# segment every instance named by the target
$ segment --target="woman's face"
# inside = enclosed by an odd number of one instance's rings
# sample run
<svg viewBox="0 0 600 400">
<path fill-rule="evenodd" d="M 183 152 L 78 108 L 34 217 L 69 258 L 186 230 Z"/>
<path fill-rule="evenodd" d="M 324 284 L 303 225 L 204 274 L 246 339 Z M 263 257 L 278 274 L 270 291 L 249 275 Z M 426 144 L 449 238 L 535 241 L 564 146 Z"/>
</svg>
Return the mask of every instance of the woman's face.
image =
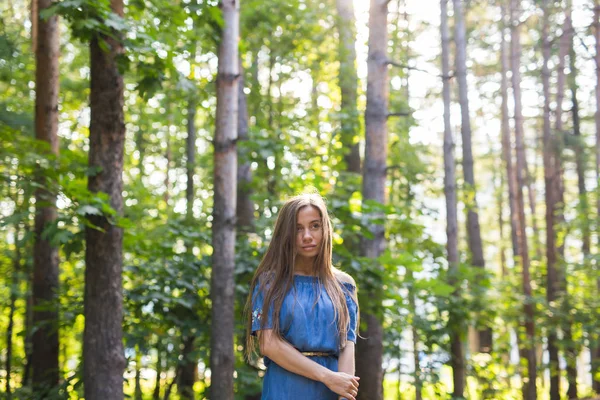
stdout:
<svg viewBox="0 0 600 400">
<path fill-rule="evenodd" d="M 296 239 L 297 255 L 301 257 L 312 258 L 318 255 L 322 243 L 323 235 L 322 220 L 319 212 L 317 208 L 313 206 L 307 206 L 300 209 L 297 216 L 297 226 Z"/>
</svg>

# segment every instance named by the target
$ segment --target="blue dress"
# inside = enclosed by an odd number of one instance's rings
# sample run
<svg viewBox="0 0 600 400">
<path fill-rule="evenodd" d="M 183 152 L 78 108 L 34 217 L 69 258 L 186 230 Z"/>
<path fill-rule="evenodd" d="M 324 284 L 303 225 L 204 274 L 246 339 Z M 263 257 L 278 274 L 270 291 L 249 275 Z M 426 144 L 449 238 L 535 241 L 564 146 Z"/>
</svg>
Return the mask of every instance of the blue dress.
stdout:
<svg viewBox="0 0 600 400">
<path fill-rule="evenodd" d="M 338 371 L 339 337 L 337 325 L 334 319 L 334 311 L 332 302 L 324 287 L 315 276 L 294 275 L 294 285 L 287 294 L 281 307 L 279 324 L 283 338 L 301 352 L 329 352 L 332 356 L 310 356 L 311 359 L 333 371 Z M 336 400 L 340 397 L 320 382 L 312 380 L 284 369 L 265 356 L 264 361 L 267 368 L 263 383 L 262 400 Z M 356 342 L 357 305 L 350 295 L 356 290 L 354 286 L 348 283 L 340 283 L 346 298 L 350 319 L 347 337 L 348 341 Z M 257 284 L 253 294 L 252 331 L 253 336 L 261 327 L 263 300 L 263 291 L 259 292 L 259 284 Z M 272 328 L 273 307 L 269 307 L 269 311 L 264 329 Z M 315 298 L 320 291 L 320 296 L 314 308 Z"/>
</svg>

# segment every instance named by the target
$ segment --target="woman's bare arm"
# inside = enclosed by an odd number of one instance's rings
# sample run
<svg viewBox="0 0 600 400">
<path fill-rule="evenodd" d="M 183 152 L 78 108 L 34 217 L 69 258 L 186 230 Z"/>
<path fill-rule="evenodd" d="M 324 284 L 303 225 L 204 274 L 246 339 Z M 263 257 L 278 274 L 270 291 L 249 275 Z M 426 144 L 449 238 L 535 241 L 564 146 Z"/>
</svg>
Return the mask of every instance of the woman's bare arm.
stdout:
<svg viewBox="0 0 600 400">
<path fill-rule="evenodd" d="M 347 341 L 345 347 L 341 350 L 338 361 L 338 371 L 348 373 L 346 374 L 354 375 L 355 371 L 355 342 Z"/>
<path fill-rule="evenodd" d="M 347 341 L 345 347 L 341 351 L 338 360 L 338 371 L 346 373 L 350 375 L 354 376 L 355 372 L 355 342 Z M 342 395 L 339 399 L 345 399 Z"/>
<path fill-rule="evenodd" d="M 354 394 L 358 388 L 358 378 L 351 374 L 344 372 L 334 372 L 306 357 L 290 344 L 276 337 L 270 329 L 258 331 L 259 342 L 261 353 L 283 368 L 289 371 L 313 380 L 324 383 L 328 388 L 339 395 L 351 400 L 355 400 Z"/>
</svg>

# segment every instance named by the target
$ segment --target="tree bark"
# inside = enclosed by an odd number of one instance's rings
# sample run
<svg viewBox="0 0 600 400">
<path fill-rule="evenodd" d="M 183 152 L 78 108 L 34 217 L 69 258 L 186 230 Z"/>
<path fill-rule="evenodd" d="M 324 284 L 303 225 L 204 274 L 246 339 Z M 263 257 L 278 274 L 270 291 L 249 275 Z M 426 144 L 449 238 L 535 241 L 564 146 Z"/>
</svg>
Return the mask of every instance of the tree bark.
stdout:
<svg viewBox="0 0 600 400">
<path fill-rule="evenodd" d="M 358 136 L 360 128 L 357 106 L 358 79 L 356 67 L 355 35 L 355 15 L 352 0 L 336 0 L 337 11 L 338 15 L 337 24 L 339 34 L 338 55 L 340 63 L 339 78 L 339 84 L 341 91 L 341 140 L 344 151 L 344 160 L 346 164 L 346 171 L 359 174 L 361 171 L 361 161 L 360 157 Z"/>
<path fill-rule="evenodd" d="M 454 12 L 454 39 L 456 52 L 455 61 L 455 71 L 458 87 L 459 101 L 461 109 L 462 161 L 465 187 L 464 189 L 468 194 L 465 206 L 467 210 L 467 230 L 468 244 L 471 257 L 471 264 L 480 269 L 473 282 L 474 295 L 478 297 L 484 296 L 484 292 L 480 285 L 481 274 L 485 269 L 485 263 L 477 203 L 477 190 L 474 175 L 474 163 L 471 139 L 472 133 L 471 129 L 468 94 L 466 57 L 466 31 L 463 7 L 463 0 L 453 0 Z M 481 345 L 479 351 L 490 352 L 492 331 L 488 328 L 478 330 L 480 344 L 485 343 L 485 347 Z"/>
<path fill-rule="evenodd" d="M 239 161 L 238 165 L 237 204 L 237 225 L 238 231 L 245 232 L 250 232 L 254 231 L 254 203 L 251 198 L 252 194 L 252 174 L 251 165 L 248 152 L 244 145 L 249 139 L 248 116 L 247 97 L 244 91 L 245 82 L 244 77 L 241 59 L 239 59 L 239 66 L 240 76 L 238 86 L 238 142 L 241 146 L 238 146 L 238 154 Z"/>
<path fill-rule="evenodd" d="M 156 377 L 155 386 L 153 392 L 153 400 L 159 400 L 160 398 L 161 383 L 162 367 L 162 356 L 163 352 L 162 347 L 162 343 L 159 336 L 157 341 L 156 348 L 157 353 L 156 372 Z"/>
<path fill-rule="evenodd" d="M 211 352 L 210 356 L 211 376 L 210 398 L 214 400 L 233 400 L 234 344 L 234 285 L 236 206 L 237 166 L 236 144 L 238 124 L 238 95 L 239 65 L 238 47 L 239 27 L 239 2 L 235 0 L 222 0 L 221 5 L 224 21 L 218 59 L 216 131 L 214 141 L 214 206 L 212 232 L 213 256 L 212 255 L 213 269 L 211 280 L 212 320 L 211 329 Z"/>
<path fill-rule="evenodd" d="M 504 33 L 501 37 L 501 66 L 502 70 L 501 77 L 501 83 L 502 103 L 501 107 L 502 119 L 501 129 L 502 143 L 502 154 L 508 189 L 508 198 L 510 217 L 512 250 L 514 259 L 519 256 L 518 235 L 519 228 L 518 223 L 518 217 L 516 199 L 516 176 L 513 161 L 513 144 L 511 138 L 509 119 L 508 100 L 508 84 L 507 75 L 509 68 L 508 51 Z M 501 10 L 502 16 L 502 25 L 504 26 L 506 19 L 506 7 L 503 2 Z"/>
<path fill-rule="evenodd" d="M 195 336 L 190 335 L 185 338 L 182 353 L 182 358 L 180 368 L 180 372 L 178 384 L 178 390 L 179 394 L 182 399 L 191 400 L 195 398 L 193 387 L 197 379 L 197 367 L 198 363 L 194 356 L 195 350 Z"/>
<path fill-rule="evenodd" d="M 139 346 L 136 346 L 135 351 L 136 351 L 135 358 L 136 365 L 135 370 L 135 375 L 134 382 L 135 380 L 134 399 L 137 400 L 143 400 L 143 394 L 141 386 L 141 356 Z"/>
<path fill-rule="evenodd" d="M 125 365 L 122 328 L 123 312 L 122 283 L 122 261 L 123 230 L 106 216 L 88 216 L 92 223 L 102 230 L 86 226 L 86 242 L 85 259 L 86 263 L 84 305 L 85 322 L 83 348 L 84 364 L 83 370 L 85 398 L 89 400 L 123 400 L 123 376 Z M 125 136 L 125 128 L 123 108 L 123 80 L 116 61 L 123 52 L 123 47 L 119 40 L 109 37 L 102 37 L 110 46 L 110 51 L 104 52 L 99 44 L 100 36 L 93 36 L 90 46 L 91 59 L 90 132 L 89 166 L 98 172 L 89 176 L 88 189 L 93 193 L 102 192 L 108 194 L 111 207 L 120 215 L 123 209 L 122 188 L 123 157 Z M 111 8 L 114 13 L 123 17 L 123 0 L 111 0 Z"/>
<path fill-rule="evenodd" d="M 600 0 L 594 0 L 594 18 L 593 23 L 595 43 L 595 53 L 594 57 L 596 69 L 596 83 L 595 90 L 596 110 L 595 114 L 596 136 L 596 144 L 595 148 L 596 158 L 595 162 L 596 182 L 600 182 Z M 591 368 L 593 384 L 593 389 L 596 393 L 600 393 L 600 378 L 596 377 L 600 374 L 600 338 L 596 338 L 596 345 L 592 355 L 592 368 Z M 597 215 L 596 220 L 597 226 L 600 225 L 600 186 L 597 185 L 596 192 L 596 205 Z M 600 278 L 597 277 L 597 289 L 600 294 Z M 600 247 L 600 237 L 599 235 L 597 246 Z"/>
<path fill-rule="evenodd" d="M 388 86 L 387 55 L 387 26 L 388 0 L 371 0 L 370 4 L 367 73 L 367 102 L 365 115 L 366 131 L 365 156 L 363 174 L 363 202 L 370 199 L 385 205 L 385 188 L 387 165 L 387 138 Z M 363 314 L 363 319 L 366 323 L 366 330 L 361 331 L 361 336 L 367 339 L 358 339 L 356 355 L 356 375 L 361 376 L 361 388 L 356 399 L 383 400 L 383 372 L 382 368 L 383 350 L 383 326 L 377 315 L 381 306 L 381 296 L 378 288 L 373 288 L 370 293 L 364 293 L 371 298 L 376 308 Z M 362 252 L 365 257 L 376 259 L 385 249 L 384 225 L 371 224 L 369 228 L 373 235 L 373 239 L 363 239 Z M 373 213 L 371 217 L 378 218 L 383 217 L 380 213 Z"/>
<path fill-rule="evenodd" d="M 556 136 L 552 135 L 550 121 L 550 71 L 548 65 L 551 53 L 551 45 L 549 36 L 549 5 L 548 0 L 544 0 L 542 4 L 543 17 L 542 38 L 542 51 L 543 55 L 542 78 L 544 99 L 543 122 L 543 153 L 546 209 L 546 247 L 547 269 L 547 300 L 549 307 L 553 307 L 558 298 L 558 276 L 556 240 L 556 223 L 555 216 L 559 195 L 558 191 L 559 177 L 556 148 L 557 144 Z M 548 336 L 548 344 L 550 379 L 550 400 L 560 400 L 560 374 L 557 336 L 558 322 L 556 318 L 551 318 Z M 560 106 L 557 106 L 557 121 L 560 120 Z M 560 97 L 560 87 L 557 95 Z M 556 315 L 556 308 L 552 314 Z"/>
<path fill-rule="evenodd" d="M 41 187 L 36 190 L 35 240 L 33 256 L 33 318 L 34 332 L 32 338 L 32 366 L 34 390 L 44 393 L 59 383 L 59 367 L 58 302 L 59 268 L 58 249 L 51 245 L 49 238 L 43 238 L 44 230 L 55 222 L 57 216 L 56 205 L 56 194 L 46 189 L 49 183 L 40 169 L 37 174 L 37 180 Z M 59 32 L 58 17 L 55 15 L 46 19 L 40 17 L 40 13 L 52 5 L 52 0 L 39 0 L 37 10 L 38 36 L 36 50 L 36 84 L 35 121 L 36 139 L 47 142 L 51 153 L 58 156 L 59 144 L 57 133 L 58 125 L 59 58 Z"/>
<path fill-rule="evenodd" d="M 525 152 L 520 84 L 520 33 L 519 14 L 520 0 L 511 0 L 510 7 L 511 33 L 511 59 L 512 83 L 514 98 L 514 106 L 516 154 L 517 204 L 519 222 L 518 239 L 522 271 L 522 289 L 525 297 L 524 310 L 525 321 L 524 326 L 526 339 L 522 342 L 521 356 L 525 357 L 527 362 L 527 376 L 523 378 L 523 396 L 525 400 L 537 400 L 536 378 L 537 363 L 535 349 L 535 327 L 534 310 L 531 285 L 529 251 L 526 230 L 525 205 L 523 188 L 526 184 L 526 172 L 527 166 Z"/>
<path fill-rule="evenodd" d="M 448 0 L 441 0 L 441 22 L 440 27 L 442 47 L 442 69 L 444 112 L 444 190 L 446 205 L 446 231 L 447 241 L 446 245 L 449 270 L 449 283 L 455 285 L 457 281 L 458 267 L 459 263 L 457 199 L 454 150 L 454 141 L 451 124 L 450 69 L 449 63 L 450 53 L 450 37 L 448 25 Z M 450 362 L 453 372 L 453 397 L 464 397 L 464 388 L 466 380 L 466 371 L 463 345 L 460 335 L 463 330 L 460 318 L 451 312 L 449 316 L 449 324 L 451 328 L 450 341 Z M 453 296 L 457 297 L 461 295 L 459 290 L 455 289 Z"/>
</svg>

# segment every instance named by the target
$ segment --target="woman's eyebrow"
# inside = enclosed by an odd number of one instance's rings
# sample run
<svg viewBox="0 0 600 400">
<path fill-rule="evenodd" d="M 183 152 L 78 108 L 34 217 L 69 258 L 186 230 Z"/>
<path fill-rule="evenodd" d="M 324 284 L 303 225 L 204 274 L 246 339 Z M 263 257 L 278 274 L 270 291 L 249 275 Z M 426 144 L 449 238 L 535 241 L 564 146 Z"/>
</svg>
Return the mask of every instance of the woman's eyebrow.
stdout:
<svg viewBox="0 0 600 400">
<path fill-rule="evenodd" d="M 321 220 L 320 219 L 316 219 L 311 221 L 310 220 L 309 224 L 316 222 L 321 222 Z M 299 222 L 297 222 L 297 225 L 301 226 L 303 225 Z"/>
</svg>

